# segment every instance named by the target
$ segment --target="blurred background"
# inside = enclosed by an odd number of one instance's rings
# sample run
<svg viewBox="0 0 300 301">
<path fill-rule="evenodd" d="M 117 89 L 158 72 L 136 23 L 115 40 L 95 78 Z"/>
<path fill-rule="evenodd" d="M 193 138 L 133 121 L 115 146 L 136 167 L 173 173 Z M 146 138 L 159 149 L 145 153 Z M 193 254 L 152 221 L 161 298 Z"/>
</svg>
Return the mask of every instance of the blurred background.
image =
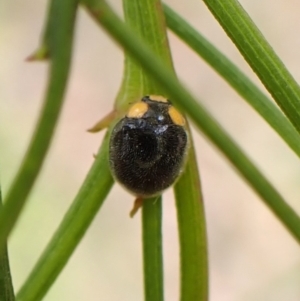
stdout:
<svg viewBox="0 0 300 301">
<path fill-rule="evenodd" d="M 73 65 L 64 107 L 53 143 L 46 161 L 21 218 L 9 241 L 10 260 L 15 290 L 19 289 L 66 212 L 93 162 L 93 155 L 100 145 L 103 133 L 92 135 L 85 130 L 110 111 L 122 78 L 123 55 L 121 50 L 80 8 L 76 31 Z M 214 301 L 266 301 L 300 301 L 300 257 L 299 246 L 286 230 L 219 153 L 198 131 L 194 131 L 204 197 L 208 231 L 210 278 L 210 299 Z M 143 299 L 140 213 L 131 220 L 128 215 L 134 198 L 117 185 L 115 185 L 86 235 L 44 300 L 49 301 L 57 300 L 88 301 L 100 300 L 111 301 L 134 301 Z M 37 48 L 43 26 L 47 5 L 47 0 L 35 1 L 31 0 L 23 1 L 10 0 L 0 2 L 0 161 L 1 183 L 4 196 L 19 166 L 30 139 L 42 104 L 47 78 L 47 63 L 26 63 L 24 59 Z M 299 160 L 270 128 L 224 81 L 170 32 L 170 42 L 177 74 L 194 95 L 206 106 L 298 212 L 300 212 L 299 191 L 300 166 Z M 298 30 L 299 26 L 300 2 L 296 0 L 265 0 L 261 1 L 241 0 L 241 2 L 295 78 L 300 82 L 300 40 Z M 167 0 L 168 4 L 177 11 L 236 63 L 260 86 L 259 82 L 203 3 L 198 0 L 179 1 Z M 170 188 L 164 195 L 164 249 L 166 300 L 179 300 L 179 272 L 177 227 L 173 196 Z M 122 15 L 121 1 L 111 0 L 112 5 Z"/>
</svg>

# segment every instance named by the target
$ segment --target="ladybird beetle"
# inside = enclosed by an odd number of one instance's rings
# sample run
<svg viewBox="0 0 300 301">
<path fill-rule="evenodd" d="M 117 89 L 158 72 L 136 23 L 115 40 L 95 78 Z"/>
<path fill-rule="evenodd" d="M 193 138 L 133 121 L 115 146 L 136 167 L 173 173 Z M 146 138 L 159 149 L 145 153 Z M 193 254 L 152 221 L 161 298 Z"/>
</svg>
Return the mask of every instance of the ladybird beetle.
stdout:
<svg viewBox="0 0 300 301">
<path fill-rule="evenodd" d="M 185 118 L 174 108 L 169 100 L 161 96 L 156 95 L 144 96 L 144 97 L 130 107 L 125 117 L 120 120 L 115 126 L 111 135 L 109 149 L 109 160 L 112 173 L 115 179 L 128 190 L 135 195 L 139 197 L 151 197 L 159 194 L 175 182 L 183 168 L 188 147 L 188 135 L 185 126 Z"/>
</svg>

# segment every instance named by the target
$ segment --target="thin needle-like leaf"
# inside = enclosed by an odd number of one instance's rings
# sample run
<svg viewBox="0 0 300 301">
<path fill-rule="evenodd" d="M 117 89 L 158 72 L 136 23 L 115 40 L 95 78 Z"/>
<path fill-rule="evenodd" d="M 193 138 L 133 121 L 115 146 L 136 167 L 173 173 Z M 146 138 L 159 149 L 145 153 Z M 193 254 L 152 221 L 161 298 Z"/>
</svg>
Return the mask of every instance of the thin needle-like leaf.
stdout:
<svg viewBox="0 0 300 301">
<path fill-rule="evenodd" d="M 255 109 L 269 124 L 293 150 L 300 158 L 300 135 L 276 105 L 274 105 L 271 101 L 246 75 L 223 54 L 198 32 L 193 28 L 183 19 L 170 8 L 166 5 L 164 5 L 164 9 L 166 16 L 168 27 L 198 54 L 217 72 Z"/>
<path fill-rule="evenodd" d="M 17 295 L 17 300 L 22 301 L 37 301 L 42 300 L 44 296 L 59 274 L 65 265 L 83 236 L 105 199 L 113 184 L 113 180 L 109 170 L 108 157 L 108 144 L 109 134 L 107 133 L 97 157 L 72 205 L 66 214 L 62 222 L 42 255 L 28 278 Z"/>
<path fill-rule="evenodd" d="M 236 46 L 270 93 L 294 126 L 300 133 L 300 88 L 298 84 L 286 68 L 249 16 L 237 0 L 203 0 L 212 13 Z"/>
<path fill-rule="evenodd" d="M 69 0 L 63 1 L 57 0 L 53 0 L 50 7 L 48 21 L 46 26 L 45 35 L 42 47 L 43 53 L 49 57 L 50 61 L 50 70 L 48 86 L 42 111 L 30 144 L 19 170 L 7 195 L 4 199 L 4 205 L 0 212 L 0 249 L 4 244 L 7 237 L 15 224 L 41 168 L 49 148 L 59 116 L 62 106 L 67 84 L 71 60 L 71 53 L 73 38 L 73 33 L 75 18 L 77 7 L 77 0 Z"/>
</svg>

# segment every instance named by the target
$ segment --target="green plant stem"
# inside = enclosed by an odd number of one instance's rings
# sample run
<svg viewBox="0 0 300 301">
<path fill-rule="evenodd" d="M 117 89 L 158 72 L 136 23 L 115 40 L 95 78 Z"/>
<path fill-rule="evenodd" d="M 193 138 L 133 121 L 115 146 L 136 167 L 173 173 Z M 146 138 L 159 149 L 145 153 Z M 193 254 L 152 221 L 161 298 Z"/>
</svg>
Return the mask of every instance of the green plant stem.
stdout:
<svg viewBox="0 0 300 301">
<path fill-rule="evenodd" d="M 199 55 L 235 89 L 270 125 L 281 137 L 300 158 L 300 136 L 296 130 L 282 113 L 258 87 L 235 65 L 198 32 L 170 8 L 166 5 L 164 5 L 164 9 L 168 26 L 173 32 L 177 35 Z"/>
<path fill-rule="evenodd" d="M 93 165 L 86 178 L 72 205 L 66 214 L 62 222 L 37 263 L 35 267 L 17 295 L 17 300 L 22 301 L 38 301 L 42 299 L 61 271 L 65 265 L 83 236 L 105 199 L 112 186 L 113 182 L 109 167 L 108 158 L 108 147 L 109 133 L 107 133 L 100 150 Z"/>
<path fill-rule="evenodd" d="M 145 300 L 149 301 L 156 300 L 161 301 L 164 299 L 163 278 L 163 261 L 162 238 L 161 228 L 162 226 L 161 197 L 144 200 L 142 212 L 143 254 L 144 280 L 144 284 Z M 123 3 L 126 24 L 140 37 L 157 56 L 163 59 L 167 62 L 168 67 L 172 70 L 172 63 L 169 51 L 165 25 L 164 22 L 162 8 L 160 0 L 124 0 Z M 125 71 L 125 75 L 123 81 L 124 88 L 122 91 L 129 89 L 134 89 L 136 94 L 136 98 L 126 99 L 131 103 L 144 95 L 159 94 L 164 94 L 162 87 L 151 77 L 147 74 L 128 52 L 125 52 L 126 56 Z M 134 81 L 134 76 L 139 75 L 138 81 Z"/>
<path fill-rule="evenodd" d="M 130 1 L 124 0 L 125 21 L 134 32 L 141 38 L 156 55 L 162 59 L 172 71 L 173 67 L 166 33 L 166 29 L 162 5 L 160 0 L 144 0 L 140 1 L 134 0 Z M 151 77 L 147 75 L 138 63 L 138 67 L 141 73 L 143 81 L 143 86 L 142 95 L 149 95 L 157 93 L 163 93 L 164 89 Z M 126 53 L 126 57 L 133 61 L 129 53 Z"/>
<path fill-rule="evenodd" d="M 163 278 L 163 261 L 162 238 L 162 212 L 161 197 L 144 200 L 142 210 L 142 228 L 144 287 L 144 300 L 149 301 L 155 300 L 163 301 L 164 297 Z M 169 66 L 172 66 L 166 38 L 166 29 L 162 27 L 160 17 L 163 16 L 160 1 L 154 0 L 124 0 L 123 4 L 126 24 L 137 34 L 159 57 L 163 57 L 169 61 Z M 145 95 L 161 93 L 161 88 L 153 78 L 148 76 L 137 62 L 131 57 L 130 53 L 126 52 L 125 75 L 123 81 L 124 91 L 131 88 L 135 90 L 136 98 L 127 99 L 128 103 L 136 100 Z M 135 82 L 133 76 L 139 75 L 139 80 Z M 134 68 L 129 69 L 130 66 Z"/>
<path fill-rule="evenodd" d="M 125 52 L 125 58 L 124 65 L 123 78 L 115 104 L 115 109 L 123 111 L 127 111 L 130 104 L 133 100 L 138 100 L 143 93 L 144 87 L 144 75 L 143 71 L 138 63 L 131 57 L 129 53 Z M 140 16 L 137 13 L 137 5 L 132 1 L 127 1 L 123 0 L 123 7 L 125 20 L 129 27 L 138 32 L 140 36 L 141 33 L 136 19 Z"/>
<path fill-rule="evenodd" d="M 148 301 L 164 301 L 163 284 L 163 267 L 162 244 L 162 202 L 161 197 L 157 197 L 150 199 L 145 199 L 143 202 L 142 215 L 142 219 L 143 251 L 144 273 L 145 300 Z"/>
<path fill-rule="evenodd" d="M 221 1 L 215 0 L 203 0 L 207 6 L 244 57 L 270 93 L 294 126 L 300 133 L 300 87 L 289 72 L 246 12 L 237 0 L 225 0 Z"/>
<path fill-rule="evenodd" d="M 174 73 L 173 66 L 166 33 L 166 28 L 162 10 L 161 2 L 156 0 L 124 0 L 125 19 L 127 23 L 159 58 L 164 61 L 169 70 Z M 162 253 L 160 228 L 156 225 L 162 222 L 159 220 L 153 220 L 156 226 L 143 228 L 144 245 L 144 268 L 145 300 L 158 300 L 163 299 L 163 282 Z M 176 196 L 177 202 L 182 205 L 176 209 L 185 211 L 185 207 L 194 207 L 195 211 L 198 209 L 200 190 L 199 177 L 197 169 L 193 169 L 187 178 L 185 173 L 178 182 L 177 189 L 179 192 Z M 198 254 L 198 258 L 194 261 L 203 261 L 207 262 L 206 237 L 205 232 L 196 232 L 201 235 L 196 238 L 202 244 L 196 244 L 189 239 L 196 239 L 184 231 L 201 224 L 205 230 L 204 220 L 205 221 L 204 215 L 197 215 L 198 220 L 184 219 L 179 224 L 179 232 L 188 239 L 184 240 L 180 240 L 180 250 L 185 249 L 187 244 L 194 254 Z M 140 76 L 142 83 L 132 81 L 132 76 L 128 71 L 129 80 L 123 83 L 130 87 L 135 87 L 138 91 L 143 90 L 140 95 L 153 94 L 158 94 L 167 95 L 164 87 L 147 74 L 128 52 L 126 52 L 126 61 L 130 62 L 137 67 L 140 72 Z M 185 280 L 188 279 L 193 284 L 198 282 L 199 275 L 206 277 L 202 282 L 200 286 L 194 286 L 193 295 L 203 296 L 207 295 L 207 285 L 202 285 L 208 283 L 207 265 L 198 265 L 195 267 L 188 266 L 188 269 L 181 269 L 182 274 L 181 277 L 184 282 L 181 287 L 185 287 Z M 152 221 L 154 207 L 145 206 L 143 209 L 143 225 L 148 225 L 149 215 Z M 184 193 L 193 189 L 196 185 L 198 190 L 199 194 L 193 194 L 186 198 Z M 187 262 L 190 254 L 186 252 L 181 252 L 181 262 Z M 187 300 L 190 292 L 182 289 L 182 300 Z M 190 273 L 191 270 L 197 269 L 197 273 Z M 156 218 L 160 220 L 161 214 L 157 214 Z M 204 214 L 204 210 L 199 210 L 200 213 Z M 131 70 L 136 74 L 136 70 Z"/>
<path fill-rule="evenodd" d="M 197 163 L 195 155 L 194 147 L 191 147 L 187 164 L 183 173 L 179 180 L 176 184 L 174 189 L 176 200 L 178 225 L 179 233 L 180 248 L 181 284 L 181 301 L 199 300 L 203 301 L 208 300 L 208 262 L 207 249 L 206 226 L 204 209 Z"/>
<path fill-rule="evenodd" d="M 0 250 L 0 301 L 14 301 L 15 299 L 13 287 L 11 274 L 10 270 L 8 254 L 7 245 L 5 244 Z M 0 191 L 0 208 L 2 208 L 2 201 L 1 188 Z"/>
<path fill-rule="evenodd" d="M 300 241 L 300 219 L 293 209 L 285 202 L 283 198 L 263 175 L 221 127 L 195 99 L 190 94 L 179 82 L 169 70 L 164 63 L 157 59 L 153 54 L 130 30 L 116 15 L 104 1 L 86 0 L 84 2 L 88 10 L 97 22 L 99 22 L 108 33 L 128 51 L 132 54 L 139 63 L 154 77 L 162 83 L 176 106 L 185 111 L 197 126 L 207 137 L 227 158 L 246 180 L 250 185 L 293 235 L 299 243 Z"/>
<path fill-rule="evenodd" d="M 0 252 L 0 301 L 14 301 L 15 299 L 10 269 L 9 262 L 7 247 L 6 245 L 5 245 Z"/>
<path fill-rule="evenodd" d="M 67 1 L 53 0 L 49 12 L 49 22 L 47 25 L 47 35 L 45 42 L 48 48 L 48 52 L 50 59 L 50 68 L 49 81 L 44 104 L 34 133 L 26 154 L 23 160 L 22 164 L 4 201 L 4 205 L 0 213 L 0 248 L 4 245 L 7 237 L 15 224 L 41 168 L 49 147 L 59 115 L 62 105 L 67 83 L 71 59 L 71 52 L 73 37 L 73 33 L 77 4 L 77 0 L 65 0 Z"/>
</svg>

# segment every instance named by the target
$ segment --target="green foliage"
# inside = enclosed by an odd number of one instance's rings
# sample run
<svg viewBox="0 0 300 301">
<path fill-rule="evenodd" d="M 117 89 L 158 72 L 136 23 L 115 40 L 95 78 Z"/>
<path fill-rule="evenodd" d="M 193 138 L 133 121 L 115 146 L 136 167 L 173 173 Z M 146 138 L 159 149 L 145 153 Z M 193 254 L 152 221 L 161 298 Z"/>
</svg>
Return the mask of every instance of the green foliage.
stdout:
<svg viewBox="0 0 300 301">
<path fill-rule="evenodd" d="M 253 70 L 257 75 L 291 122 L 299 132 L 300 130 L 300 87 L 271 47 L 243 8 L 237 0 L 216 1 L 214 0 L 204 0 L 205 3 L 215 17 L 239 50 Z"/>
<path fill-rule="evenodd" d="M 107 134 L 105 138 L 95 161 L 71 206 L 50 242 L 31 273 L 29 277 L 17 295 L 17 300 L 41 300 L 55 280 L 65 265 L 86 231 L 91 222 L 104 201 L 113 184 L 113 180 L 110 173 L 107 159 L 108 141 L 109 135 Z"/>
<path fill-rule="evenodd" d="M 175 75 L 166 33 L 166 25 L 211 65 L 274 129 L 299 157 L 300 153 L 300 102 L 300 91 L 299 87 L 247 14 L 236 0 L 227 0 L 221 1 L 203 0 L 219 22 L 283 111 L 284 114 L 230 61 L 210 43 L 167 6 L 162 7 L 160 0 L 123 0 L 125 23 L 119 18 L 104 0 L 82 0 L 81 4 L 98 24 L 116 41 L 124 48 L 125 60 L 123 80 L 113 108 L 121 115 L 125 111 L 133 100 L 147 94 L 161 94 L 166 96 L 193 121 L 196 127 L 214 144 L 296 239 L 300 243 L 300 218 L 276 189 L 211 115 L 179 81 Z M 43 37 L 40 48 L 30 59 L 49 59 L 50 70 L 44 106 L 27 152 L 16 177 L 4 201 L 4 206 L 0 208 L 0 250 L 6 250 L 0 253 L 0 301 L 14 301 L 6 249 L 6 241 L 22 210 L 46 157 L 61 109 L 67 84 L 71 61 L 74 26 L 78 7 L 78 0 L 51 0 Z M 103 141 L 96 159 L 72 204 L 51 240 L 15 299 L 22 301 L 37 301 L 42 299 L 66 264 L 105 200 L 113 184 L 108 162 L 108 145 L 111 125 Z M 191 136 L 191 148 L 183 174 L 174 186 L 176 201 L 180 250 L 181 282 L 181 301 L 200 300 L 208 300 L 208 266 L 205 216 L 198 170 Z M 145 301 L 164 300 L 163 276 L 162 228 L 162 197 L 144 200 L 142 211 L 143 250 L 144 268 Z"/>
<path fill-rule="evenodd" d="M 196 52 L 200 56 L 219 74 L 229 83 L 234 90 L 238 93 L 257 111 L 294 151 L 300 157 L 300 139 L 299 134 L 282 112 L 271 101 L 245 74 L 224 55 L 198 32 L 194 29 L 183 19 L 170 8 L 166 5 L 164 6 L 168 27 Z"/>
<path fill-rule="evenodd" d="M 6 239 L 13 227 L 22 209 L 36 179 L 38 175 L 50 145 L 58 118 L 61 111 L 69 73 L 74 26 L 77 8 L 77 0 L 69 0 L 62 3 L 59 1 L 52 1 L 50 7 L 48 21 L 46 25 L 45 34 L 41 47 L 30 59 L 41 59 L 40 54 L 45 55 L 44 59 L 49 58 L 50 62 L 50 68 L 48 84 L 45 100 L 41 114 L 30 144 L 24 158 L 17 175 L 4 201 L 4 206 L 0 213 L 0 248 L 5 243 Z"/>
<path fill-rule="evenodd" d="M 0 301 L 14 301 L 15 299 L 10 270 L 8 256 L 7 246 L 5 244 L 0 250 Z M 0 209 L 2 209 L 2 199 L 1 188 L 0 191 Z"/>
</svg>

